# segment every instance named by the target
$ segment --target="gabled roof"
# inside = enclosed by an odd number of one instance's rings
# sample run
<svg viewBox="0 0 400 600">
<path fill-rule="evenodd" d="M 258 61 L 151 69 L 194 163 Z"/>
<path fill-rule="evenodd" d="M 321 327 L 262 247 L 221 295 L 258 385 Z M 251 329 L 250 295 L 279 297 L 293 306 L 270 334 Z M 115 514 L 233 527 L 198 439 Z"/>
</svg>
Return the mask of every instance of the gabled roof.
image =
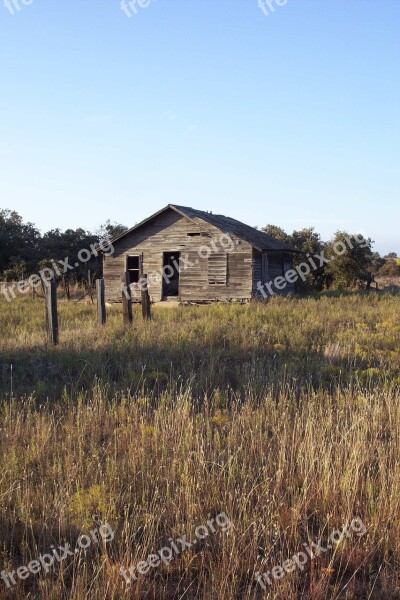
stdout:
<svg viewBox="0 0 400 600">
<path fill-rule="evenodd" d="M 226 233 L 237 236 L 247 242 L 255 248 L 259 250 L 269 250 L 293 252 L 299 252 L 298 250 L 272 237 L 265 233 L 232 218 L 203 211 L 198 210 L 188 207 L 170 204 L 159 211 L 112 240 L 113 243 L 138 229 L 164 212 L 168 210 L 172 210 L 192 221 L 196 226 L 200 225 L 194 220 L 197 218 L 209 223 Z"/>
</svg>

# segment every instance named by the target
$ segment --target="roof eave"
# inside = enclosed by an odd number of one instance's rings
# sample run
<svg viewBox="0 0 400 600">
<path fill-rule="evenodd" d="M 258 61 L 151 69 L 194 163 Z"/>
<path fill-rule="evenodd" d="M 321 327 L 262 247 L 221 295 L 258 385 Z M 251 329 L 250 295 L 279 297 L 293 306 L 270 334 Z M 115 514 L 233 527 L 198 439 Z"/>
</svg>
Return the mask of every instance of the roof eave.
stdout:
<svg viewBox="0 0 400 600">
<path fill-rule="evenodd" d="M 262 247 L 258 246 L 253 243 L 249 244 L 255 249 L 261 252 L 277 252 L 298 253 L 302 253 L 300 250 L 292 248 L 270 248 Z M 240 235 L 237 236 L 240 237 Z"/>
</svg>

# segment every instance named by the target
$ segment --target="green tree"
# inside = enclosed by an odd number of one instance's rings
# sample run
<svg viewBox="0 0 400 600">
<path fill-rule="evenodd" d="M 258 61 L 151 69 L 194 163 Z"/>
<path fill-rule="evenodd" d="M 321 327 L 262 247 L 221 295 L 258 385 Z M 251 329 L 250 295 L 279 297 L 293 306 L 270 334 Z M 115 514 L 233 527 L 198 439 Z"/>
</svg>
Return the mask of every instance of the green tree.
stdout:
<svg viewBox="0 0 400 600">
<path fill-rule="evenodd" d="M 277 226 L 269 224 L 268 225 L 262 228 L 261 231 L 262 231 L 274 238 L 283 242 L 289 245 L 293 245 L 292 244 L 291 236 L 286 233 L 283 229 L 278 226 Z"/>
<path fill-rule="evenodd" d="M 315 231 L 313 227 L 309 227 L 298 231 L 294 230 L 290 238 L 291 245 L 303 253 L 295 255 L 294 260 L 294 266 L 298 266 L 301 262 L 308 262 L 308 259 L 321 254 L 324 250 L 325 245 L 321 238 L 320 234 Z M 297 283 L 297 290 L 303 292 L 314 290 L 322 290 L 325 283 L 325 264 L 319 266 L 319 260 L 314 260 L 319 267 L 316 269 L 312 269 L 305 282 L 300 279 Z"/>
<path fill-rule="evenodd" d="M 16 278 L 21 270 L 21 264 L 28 272 L 34 269 L 39 253 L 39 248 L 40 236 L 39 232 L 32 223 L 24 223 L 22 218 L 16 211 L 12 211 L 8 209 L 0 209 L 0 272 L 3 276 L 6 270 L 8 278 Z"/>
<path fill-rule="evenodd" d="M 389 258 L 391 259 L 386 260 L 379 270 L 378 273 L 379 276 L 392 277 L 399 277 L 400 275 L 400 267 L 394 258 Z"/>
<path fill-rule="evenodd" d="M 106 239 L 114 239 L 128 230 L 127 226 L 115 222 L 113 223 L 108 219 L 105 224 L 101 225 L 96 231 L 96 234 L 99 240 Z"/>
<path fill-rule="evenodd" d="M 61 279 L 64 275 L 65 279 L 77 282 L 86 281 L 89 269 L 92 275 L 99 276 L 101 272 L 101 267 L 100 258 L 93 256 L 89 257 L 90 249 L 99 241 L 97 236 L 81 228 L 75 230 L 69 229 L 63 232 L 59 229 L 55 229 L 45 233 L 41 240 L 41 266 L 47 266 L 52 268 L 51 261 L 54 260 L 57 265 L 59 260 L 63 260 L 68 256 L 69 264 L 75 267 L 58 277 Z M 61 265 L 59 270 L 63 271 Z"/>
<path fill-rule="evenodd" d="M 385 259 L 381 257 L 379 253 L 378 252 L 374 252 L 372 253 L 371 262 L 371 270 L 373 277 L 377 276 L 381 268 L 385 263 Z"/>
<path fill-rule="evenodd" d="M 327 284 L 336 288 L 350 288 L 367 281 L 371 279 L 371 274 L 373 254 L 371 249 L 373 241 L 370 238 L 366 239 L 360 234 L 356 235 L 341 231 L 337 231 L 333 240 L 326 245 L 325 253 L 330 262 L 326 265 Z"/>
</svg>

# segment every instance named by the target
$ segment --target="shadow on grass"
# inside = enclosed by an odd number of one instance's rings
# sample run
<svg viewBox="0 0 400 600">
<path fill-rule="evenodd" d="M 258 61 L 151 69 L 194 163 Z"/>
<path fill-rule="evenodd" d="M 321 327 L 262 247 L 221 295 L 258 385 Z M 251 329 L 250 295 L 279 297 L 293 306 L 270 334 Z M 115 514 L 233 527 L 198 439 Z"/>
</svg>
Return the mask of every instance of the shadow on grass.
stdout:
<svg viewBox="0 0 400 600">
<path fill-rule="evenodd" d="M 282 389 L 290 388 L 298 397 L 303 389 L 331 389 L 336 385 L 348 383 L 350 376 L 345 365 L 333 366 L 328 364 L 323 355 L 318 353 L 271 348 L 234 348 L 183 342 L 178 349 L 150 342 L 134 348 L 128 344 L 93 350 L 86 349 L 76 350 L 60 346 L 56 348 L 34 347 L 28 350 L 20 349 L 6 355 L 0 352 L 0 392 L 3 397 L 21 397 L 33 395 L 38 402 L 66 400 L 76 400 L 79 396 L 90 394 L 94 386 L 100 386 L 110 399 L 117 394 L 143 395 L 157 400 L 166 392 L 176 395 L 182 390 L 187 390 L 189 385 L 194 399 L 200 401 L 217 396 L 222 407 L 231 399 L 245 396 L 260 400 L 271 388 L 278 396 Z"/>
<path fill-rule="evenodd" d="M 390 286 L 380 289 L 372 288 L 369 290 L 364 289 L 354 290 L 343 289 L 327 290 L 319 292 L 311 292 L 307 294 L 303 294 L 298 297 L 302 298 L 311 298 L 317 300 L 324 298 L 362 298 L 364 299 L 369 297 L 384 296 L 398 296 L 400 292 L 400 286 Z"/>
</svg>

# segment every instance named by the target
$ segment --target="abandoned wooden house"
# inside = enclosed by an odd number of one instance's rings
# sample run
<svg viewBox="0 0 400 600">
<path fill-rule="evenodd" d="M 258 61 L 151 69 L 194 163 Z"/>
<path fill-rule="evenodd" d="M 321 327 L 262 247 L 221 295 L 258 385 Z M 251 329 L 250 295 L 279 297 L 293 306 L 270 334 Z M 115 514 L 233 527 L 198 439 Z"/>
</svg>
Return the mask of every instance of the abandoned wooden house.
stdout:
<svg viewBox="0 0 400 600">
<path fill-rule="evenodd" d="M 107 302 L 121 302 L 121 278 L 128 272 L 133 301 L 140 301 L 140 277 L 145 273 L 148 278 L 148 288 L 152 302 L 158 302 L 174 299 L 182 302 L 227 301 L 244 301 L 265 296 L 259 285 L 268 283 L 292 268 L 294 249 L 262 232 L 231 218 L 171 204 L 133 227 L 112 241 L 114 252 L 104 257 L 103 272 Z M 273 293 L 287 294 L 293 291 L 293 284 L 287 283 L 283 289 L 274 289 Z"/>
</svg>

